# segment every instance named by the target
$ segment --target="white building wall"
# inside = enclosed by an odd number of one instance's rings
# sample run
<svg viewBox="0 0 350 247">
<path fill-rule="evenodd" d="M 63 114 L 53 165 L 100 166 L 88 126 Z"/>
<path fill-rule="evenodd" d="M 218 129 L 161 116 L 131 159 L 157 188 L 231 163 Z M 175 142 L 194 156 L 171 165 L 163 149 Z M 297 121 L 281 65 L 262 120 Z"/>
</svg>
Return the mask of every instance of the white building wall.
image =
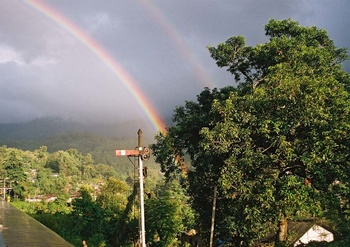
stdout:
<svg viewBox="0 0 350 247">
<path fill-rule="evenodd" d="M 315 225 L 307 231 L 294 245 L 295 246 L 296 246 L 302 243 L 305 244 L 306 244 L 312 241 L 325 241 L 330 242 L 334 241 L 334 237 L 332 233 L 320 226 L 316 225 Z"/>
</svg>

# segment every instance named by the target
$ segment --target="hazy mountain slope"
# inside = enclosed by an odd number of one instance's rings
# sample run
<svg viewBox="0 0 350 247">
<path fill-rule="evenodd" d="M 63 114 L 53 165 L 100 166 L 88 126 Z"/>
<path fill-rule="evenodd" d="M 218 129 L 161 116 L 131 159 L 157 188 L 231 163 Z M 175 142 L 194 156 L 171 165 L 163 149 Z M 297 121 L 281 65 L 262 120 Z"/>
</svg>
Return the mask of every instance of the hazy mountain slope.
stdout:
<svg viewBox="0 0 350 247">
<path fill-rule="evenodd" d="M 126 176 L 133 171 L 133 165 L 127 157 L 115 157 L 115 149 L 134 149 L 138 146 L 137 129 L 134 123 L 127 123 L 116 125 L 110 125 L 88 126 L 76 123 L 67 122 L 57 119 L 38 119 L 26 124 L 0 124 L 0 144 L 25 150 L 34 150 L 42 146 L 46 146 L 49 152 L 54 152 L 60 150 L 66 150 L 70 148 L 76 149 L 84 154 L 90 153 L 97 164 L 101 163 L 113 166 L 122 176 Z M 155 140 L 144 134 L 142 146 L 147 146 Z M 158 169 L 160 168 L 151 161 L 147 163 L 150 168 Z"/>
<path fill-rule="evenodd" d="M 25 123 L 20 123 L 0 124 L 0 140 L 26 140 L 41 139 L 50 137 L 65 133 L 76 132 L 88 132 L 110 137 L 135 137 L 137 140 L 137 133 L 138 129 L 142 129 L 144 136 L 148 138 L 153 137 L 155 131 L 141 121 L 132 121 L 108 124 L 83 124 L 75 122 L 67 121 L 57 118 L 41 118 Z"/>
</svg>

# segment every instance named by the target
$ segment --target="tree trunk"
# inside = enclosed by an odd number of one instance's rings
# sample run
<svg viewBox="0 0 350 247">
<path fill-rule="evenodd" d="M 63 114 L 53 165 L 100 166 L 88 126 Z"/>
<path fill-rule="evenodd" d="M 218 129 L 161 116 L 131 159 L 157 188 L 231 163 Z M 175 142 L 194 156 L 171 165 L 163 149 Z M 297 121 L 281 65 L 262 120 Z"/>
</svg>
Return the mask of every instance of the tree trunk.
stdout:
<svg viewBox="0 0 350 247">
<path fill-rule="evenodd" d="M 276 246 L 285 246 L 285 243 L 287 239 L 288 223 L 287 219 L 281 219 L 279 222 L 278 232 L 276 238 Z"/>
</svg>

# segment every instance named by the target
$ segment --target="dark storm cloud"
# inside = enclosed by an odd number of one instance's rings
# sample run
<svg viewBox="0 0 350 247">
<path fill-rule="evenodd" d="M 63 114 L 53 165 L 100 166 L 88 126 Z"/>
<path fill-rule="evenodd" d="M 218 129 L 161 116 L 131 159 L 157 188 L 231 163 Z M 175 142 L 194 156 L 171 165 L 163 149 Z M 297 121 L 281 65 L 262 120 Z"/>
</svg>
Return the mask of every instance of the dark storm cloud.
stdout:
<svg viewBox="0 0 350 247">
<path fill-rule="evenodd" d="M 54 1 L 48 0 L 44 2 L 73 22 L 99 43 L 135 80 L 139 87 L 163 116 L 171 115 L 175 105 L 183 104 L 185 100 L 191 100 L 207 85 L 220 87 L 234 83 L 232 77 L 223 69 L 217 68 L 206 48 L 208 44 L 215 45 L 234 35 L 245 35 L 248 46 L 266 41 L 263 28 L 270 18 L 281 19 L 292 18 L 304 25 L 314 25 L 327 30 L 337 46 L 350 47 L 349 21 L 350 2 L 346 0 L 329 1 L 321 0 L 306 1 L 252 0 L 219 1 L 201 0 L 138 1 L 134 0 L 108 1 L 72 1 L 68 0 Z M 0 0 L 0 122 L 10 122 L 25 121 L 39 117 L 54 116 L 83 121 L 111 121 L 144 117 L 142 106 L 138 105 L 132 93 L 126 89 L 117 76 L 99 59 L 77 39 L 60 26 L 22 1 L 14 1 Z"/>
</svg>

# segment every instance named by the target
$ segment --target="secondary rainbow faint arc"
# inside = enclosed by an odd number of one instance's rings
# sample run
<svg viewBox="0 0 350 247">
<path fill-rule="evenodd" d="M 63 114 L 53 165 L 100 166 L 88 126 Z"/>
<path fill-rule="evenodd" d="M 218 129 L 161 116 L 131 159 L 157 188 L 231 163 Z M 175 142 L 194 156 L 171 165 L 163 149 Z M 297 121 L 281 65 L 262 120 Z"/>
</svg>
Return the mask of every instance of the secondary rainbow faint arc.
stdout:
<svg viewBox="0 0 350 247">
<path fill-rule="evenodd" d="M 165 131 L 165 124 L 154 107 L 153 106 L 137 85 L 134 80 L 120 64 L 118 64 L 112 56 L 108 54 L 106 50 L 98 43 L 87 34 L 80 28 L 61 14 L 54 9 L 47 5 L 41 1 L 35 0 L 25 0 L 23 1 L 34 9 L 47 17 L 60 26 L 82 43 L 94 54 L 107 66 L 111 69 L 111 70 L 118 78 L 133 96 L 142 109 L 149 120 L 152 124 L 156 131 Z"/>
<path fill-rule="evenodd" d="M 152 17 L 168 36 L 182 56 L 186 58 L 186 59 L 192 66 L 197 76 L 201 80 L 201 84 L 208 87 L 213 88 L 216 86 L 214 81 L 206 70 L 201 64 L 201 63 L 195 54 L 186 43 L 184 40 L 185 38 L 176 27 L 157 5 L 153 1 L 145 0 L 141 0 L 140 2 L 149 13 L 151 17 Z"/>
</svg>

